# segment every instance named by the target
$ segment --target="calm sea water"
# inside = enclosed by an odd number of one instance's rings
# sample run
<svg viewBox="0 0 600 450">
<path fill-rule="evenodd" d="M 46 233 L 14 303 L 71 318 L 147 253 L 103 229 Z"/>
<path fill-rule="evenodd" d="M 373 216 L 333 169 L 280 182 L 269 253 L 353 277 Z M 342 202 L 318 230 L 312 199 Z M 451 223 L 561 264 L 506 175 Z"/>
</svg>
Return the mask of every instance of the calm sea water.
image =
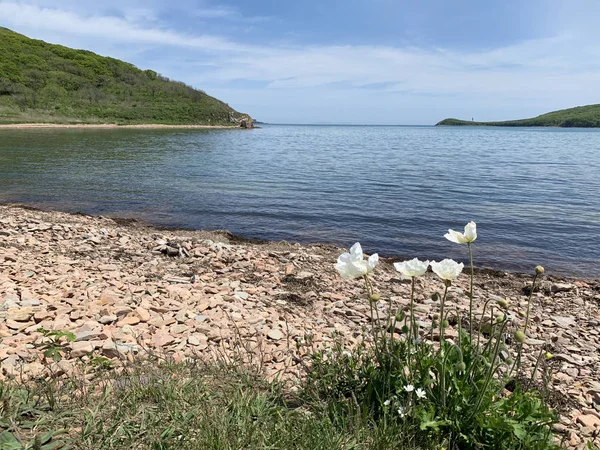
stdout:
<svg viewBox="0 0 600 450">
<path fill-rule="evenodd" d="M 468 220 L 477 221 L 479 234 L 475 249 L 476 265 L 527 272 L 540 263 L 550 271 L 567 275 L 600 276 L 600 130 L 343 126 L 266 126 L 252 131 L 226 130 L 0 130 L 0 202 L 20 202 L 46 208 L 139 218 L 154 224 L 199 229 L 226 229 L 246 237 L 307 242 L 330 242 L 349 247 L 358 239 L 366 251 L 404 258 L 464 258 L 466 249 L 442 238 L 448 228 L 461 229 Z"/>
</svg>

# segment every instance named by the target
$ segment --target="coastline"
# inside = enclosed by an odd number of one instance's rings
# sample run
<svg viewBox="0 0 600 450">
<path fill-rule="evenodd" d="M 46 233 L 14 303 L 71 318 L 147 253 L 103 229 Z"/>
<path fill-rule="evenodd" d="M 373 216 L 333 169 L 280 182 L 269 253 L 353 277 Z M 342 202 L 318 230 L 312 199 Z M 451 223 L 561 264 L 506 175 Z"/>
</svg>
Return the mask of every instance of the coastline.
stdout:
<svg viewBox="0 0 600 450">
<path fill-rule="evenodd" d="M 242 127 L 233 125 L 199 125 L 191 124 L 185 125 L 157 124 L 130 124 L 126 125 L 110 124 L 66 124 L 44 123 L 18 123 L 13 124 L 0 124 L 0 129 L 44 129 L 48 128 L 67 129 L 246 129 Z"/>
<path fill-rule="evenodd" d="M 116 362 L 142 354 L 145 348 L 163 352 L 177 358 L 214 355 L 215 350 L 233 349 L 237 339 L 263 345 L 265 373 L 272 375 L 282 371 L 301 375 L 303 354 L 294 344 L 310 332 L 317 346 L 332 345 L 332 332 L 342 337 L 349 348 L 361 342 L 362 330 L 370 324 L 369 307 L 361 280 L 342 280 L 333 267 L 342 249 L 326 244 L 303 245 L 281 242 L 244 240 L 224 231 L 199 231 L 157 228 L 132 220 L 40 210 L 20 205 L 2 204 L 0 212 L 0 379 L 14 375 L 35 376 L 40 369 L 38 350 L 29 344 L 40 337 L 39 328 L 68 331 L 85 337 L 72 343 L 68 366 L 76 367 L 79 358 L 87 360 L 97 353 Z M 595 376 L 600 370 L 600 282 L 545 275 L 532 303 L 532 325 L 524 351 L 525 368 L 532 369 L 542 348 L 556 356 L 556 373 L 552 387 L 560 397 L 562 427 L 569 446 L 577 446 L 590 432 L 579 418 L 600 402 L 600 383 Z M 527 289 L 531 275 L 481 270 L 475 272 L 475 303 L 480 312 L 485 300 L 507 299 L 510 313 L 518 320 L 527 303 Z M 376 303 L 382 318 L 387 315 L 388 299 L 393 308 L 409 306 L 410 284 L 400 278 L 389 259 L 382 258 L 373 275 L 373 285 L 385 301 Z M 439 306 L 431 296 L 444 287 L 432 272 L 418 279 L 414 311 L 426 330 Z M 469 276 L 465 271 L 452 285 L 446 305 L 463 315 L 468 313 Z M 446 331 L 449 338 L 457 338 L 455 324 Z"/>
</svg>

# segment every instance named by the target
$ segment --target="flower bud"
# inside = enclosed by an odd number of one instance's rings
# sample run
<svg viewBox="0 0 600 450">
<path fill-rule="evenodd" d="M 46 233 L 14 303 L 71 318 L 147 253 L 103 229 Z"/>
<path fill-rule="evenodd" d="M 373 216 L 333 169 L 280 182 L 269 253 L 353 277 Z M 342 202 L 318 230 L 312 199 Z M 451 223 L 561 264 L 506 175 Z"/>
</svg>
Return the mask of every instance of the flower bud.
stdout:
<svg viewBox="0 0 600 450">
<path fill-rule="evenodd" d="M 449 321 L 447 320 L 443 320 L 442 323 L 442 327 L 444 328 L 448 328 L 449 326 Z"/>
<path fill-rule="evenodd" d="M 508 366 L 510 366 L 514 364 L 514 359 L 509 357 L 505 361 Z"/>
<path fill-rule="evenodd" d="M 552 353 L 548 352 L 545 353 L 545 358 L 548 360 L 553 358 L 555 356 Z"/>
<path fill-rule="evenodd" d="M 436 302 L 440 300 L 440 294 L 438 292 L 434 292 L 431 296 L 432 301 Z"/>
<path fill-rule="evenodd" d="M 466 369 L 466 365 L 462 360 L 455 365 L 455 370 L 459 372 L 464 372 Z"/>
<path fill-rule="evenodd" d="M 438 320 L 439 318 L 439 314 L 435 313 L 435 315 L 434 313 L 432 317 L 433 319 L 434 320 Z"/>
<path fill-rule="evenodd" d="M 403 321 L 406 315 L 404 312 L 405 311 L 400 311 L 396 314 L 395 318 L 397 322 L 399 322 Z"/>
<path fill-rule="evenodd" d="M 524 311 L 520 310 L 519 309 L 518 314 L 521 317 L 525 317 L 526 315 Z"/>
<path fill-rule="evenodd" d="M 496 322 L 498 323 L 502 323 L 504 319 L 504 315 L 497 315 L 496 318 Z"/>
<path fill-rule="evenodd" d="M 521 330 L 517 330 L 514 334 L 514 337 L 516 341 L 522 344 L 526 341 L 526 337 L 525 333 Z"/>
<path fill-rule="evenodd" d="M 405 325 L 401 328 L 401 332 L 405 334 L 409 332 L 409 327 L 406 325 Z"/>
<path fill-rule="evenodd" d="M 444 282 L 446 287 L 450 287 L 452 285 L 452 281 L 448 279 L 445 279 Z"/>
<path fill-rule="evenodd" d="M 543 274 L 545 270 L 544 269 L 542 266 L 539 265 L 535 267 L 535 272 L 538 276 L 539 275 Z"/>
<path fill-rule="evenodd" d="M 508 307 L 508 303 L 506 299 L 499 299 L 497 302 L 498 306 L 504 309 L 507 309 Z"/>
<path fill-rule="evenodd" d="M 371 294 L 370 296 L 370 300 L 373 302 L 375 302 L 379 301 L 381 297 L 380 294 Z"/>
</svg>

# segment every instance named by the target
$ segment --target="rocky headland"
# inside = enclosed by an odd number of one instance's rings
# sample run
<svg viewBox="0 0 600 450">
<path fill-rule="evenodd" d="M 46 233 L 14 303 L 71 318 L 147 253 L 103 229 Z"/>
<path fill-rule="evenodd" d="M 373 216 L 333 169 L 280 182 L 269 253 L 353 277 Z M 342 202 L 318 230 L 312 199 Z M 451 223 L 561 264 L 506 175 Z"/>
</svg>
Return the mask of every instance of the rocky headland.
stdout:
<svg viewBox="0 0 600 450">
<path fill-rule="evenodd" d="M 282 372 L 301 377 L 308 335 L 314 346 L 327 346 L 340 337 L 350 347 L 362 340 L 371 318 L 362 282 L 341 280 L 333 266 L 342 249 L 327 245 L 304 246 L 282 242 L 249 242 L 228 233 L 156 229 L 133 221 L 35 210 L 18 206 L 0 205 L 0 362 L 2 379 L 44 376 L 48 362 L 43 360 L 39 343 L 45 339 L 39 329 L 74 332 L 75 340 L 56 367 L 67 376 L 79 363 L 100 355 L 117 363 L 154 351 L 178 360 L 230 352 L 240 345 L 250 352 L 255 352 L 268 376 Z M 600 280 L 568 279 L 546 273 L 532 299 L 532 323 L 524 349 L 526 365 L 531 367 L 542 350 L 552 353 L 552 388 L 562 420 L 554 428 L 564 436 L 566 445 L 575 449 L 596 438 L 600 428 Z M 506 299 L 517 321 L 526 308 L 531 276 L 479 269 L 475 277 L 475 301 L 480 308 L 486 299 Z M 394 308 L 408 305 L 411 285 L 395 271 L 389 259 L 378 264 L 373 283 L 383 300 L 377 304 L 382 317 L 387 313 L 387 300 L 391 298 Z M 427 330 L 439 305 L 431 296 L 444 288 L 431 272 L 417 280 L 416 311 L 423 330 Z M 446 306 L 467 313 L 469 277 L 464 273 L 451 288 Z M 447 337 L 456 337 L 456 324 L 451 324 Z"/>
</svg>

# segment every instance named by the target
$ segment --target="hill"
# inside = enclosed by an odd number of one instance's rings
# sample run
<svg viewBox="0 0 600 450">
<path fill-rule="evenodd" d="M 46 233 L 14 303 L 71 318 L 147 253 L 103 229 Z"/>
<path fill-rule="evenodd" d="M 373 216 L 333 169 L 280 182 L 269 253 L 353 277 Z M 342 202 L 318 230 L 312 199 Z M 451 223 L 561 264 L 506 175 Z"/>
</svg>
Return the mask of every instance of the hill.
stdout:
<svg viewBox="0 0 600 450">
<path fill-rule="evenodd" d="M 533 118 L 516 120 L 493 122 L 475 122 L 456 119 L 452 118 L 445 119 L 435 124 L 438 126 L 495 126 L 518 127 L 600 127 L 600 103 L 593 105 L 582 106 L 550 112 Z"/>
<path fill-rule="evenodd" d="M 0 26 L 0 123 L 103 123 L 136 124 L 144 123 L 177 124 L 242 125 L 252 122 L 247 115 L 237 112 L 225 103 L 183 83 L 170 80 L 151 70 L 141 70 L 133 65 L 113 58 L 101 56 L 89 51 L 77 50 L 32 39 Z"/>
</svg>

